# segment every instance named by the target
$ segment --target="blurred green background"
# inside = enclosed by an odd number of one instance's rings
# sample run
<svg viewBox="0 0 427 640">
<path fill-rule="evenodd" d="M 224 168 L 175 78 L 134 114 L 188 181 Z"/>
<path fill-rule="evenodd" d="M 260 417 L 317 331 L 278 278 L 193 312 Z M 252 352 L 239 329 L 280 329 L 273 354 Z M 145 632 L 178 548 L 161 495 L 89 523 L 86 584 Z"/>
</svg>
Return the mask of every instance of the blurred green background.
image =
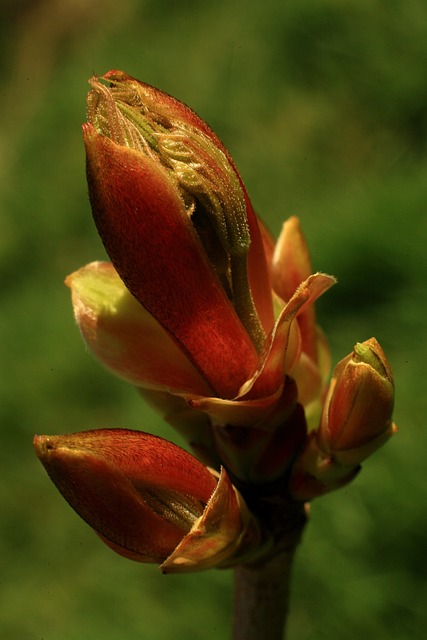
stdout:
<svg viewBox="0 0 427 640">
<path fill-rule="evenodd" d="M 106 374 L 86 352 L 74 325 L 68 293 L 62 282 L 66 274 L 104 254 L 92 222 L 86 192 L 80 125 L 84 120 L 88 76 L 117 67 L 182 99 L 208 121 L 232 151 L 258 211 L 277 235 L 284 217 L 299 214 L 311 247 L 314 268 L 335 274 L 340 283 L 321 300 L 318 312 L 337 361 L 349 352 L 355 342 L 375 335 L 387 352 L 396 377 L 398 435 L 369 461 L 353 485 L 313 503 L 312 518 L 295 564 L 289 638 L 299 640 L 424 638 L 426 624 L 427 520 L 425 402 L 426 391 L 427 97 L 427 6 L 424 0 L 300 0 L 296 1 L 202 0 L 2 0 L 0 132 L 0 272 L 1 300 L 0 469 L 0 637 L 9 640 L 225 639 L 229 637 L 231 574 L 218 571 L 181 577 L 161 575 L 157 568 L 126 561 L 108 550 L 62 500 L 32 452 L 32 433 L 61 433 L 105 426 L 138 428 L 173 437 L 171 431 L 140 401 L 135 391 Z"/>
</svg>

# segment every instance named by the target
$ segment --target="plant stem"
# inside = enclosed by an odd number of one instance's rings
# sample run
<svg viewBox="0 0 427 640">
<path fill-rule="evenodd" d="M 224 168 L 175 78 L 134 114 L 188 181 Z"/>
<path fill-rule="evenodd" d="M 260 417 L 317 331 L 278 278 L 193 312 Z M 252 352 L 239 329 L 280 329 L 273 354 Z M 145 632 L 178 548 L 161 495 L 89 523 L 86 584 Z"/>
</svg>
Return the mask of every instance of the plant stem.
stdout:
<svg viewBox="0 0 427 640">
<path fill-rule="evenodd" d="M 258 513 L 262 514 L 263 521 L 269 523 L 276 540 L 276 553 L 262 562 L 237 566 L 235 570 L 232 640 L 284 640 L 289 606 L 291 572 L 293 559 L 307 521 L 310 506 L 291 501 L 287 503 L 266 500 L 258 503 Z"/>
<path fill-rule="evenodd" d="M 285 625 L 288 612 L 290 587 L 290 577 L 293 557 L 296 547 L 285 551 L 262 564 L 255 566 L 240 565 L 235 569 L 233 627 L 233 640 L 283 640 L 285 636 Z"/>
</svg>

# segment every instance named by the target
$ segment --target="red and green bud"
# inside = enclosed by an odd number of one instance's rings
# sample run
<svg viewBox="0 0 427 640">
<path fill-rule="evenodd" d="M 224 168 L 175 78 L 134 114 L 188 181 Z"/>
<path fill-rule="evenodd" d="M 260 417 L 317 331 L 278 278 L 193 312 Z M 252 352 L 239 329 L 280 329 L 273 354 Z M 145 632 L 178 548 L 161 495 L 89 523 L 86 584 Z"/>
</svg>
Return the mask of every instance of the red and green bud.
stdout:
<svg viewBox="0 0 427 640">
<path fill-rule="evenodd" d="M 358 473 L 361 463 L 387 441 L 396 430 L 392 417 L 394 401 L 394 385 L 390 367 L 383 351 L 375 338 L 356 344 L 353 352 L 344 359 L 336 366 L 325 402 L 319 429 L 311 433 L 304 450 L 294 467 L 291 488 L 294 496 L 300 499 L 307 499 L 346 484 Z"/>
<path fill-rule="evenodd" d="M 118 553 L 135 561 L 160 563 L 166 572 L 194 571 L 232 562 L 235 554 L 248 553 L 257 548 L 259 537 L 257 526 L 250 517 L 242 500 L 233 487 L 224 471 L 220 478 L 187 452 L 168 441 L 142 432 L 114 429 L 102 429 L 60 436 L 36 436 L 34 442 L 37 455 L 60 492 L 73 508 L 98 534 L 105 543 Z"/>
<path fill-rule="evenodd" d="M 138 152 L 140 159 L 144 155 L 163 168 L 177 199 L 181 201 L 210 263 L 243 323 L 256 342 L 262 341 L 262 333 L 272 327 L 272 305 L 268 289 L 268 273 L 263 241 L 258 222 L 240 176 L 227 150 L 207 124 L 185 105 L 161 91 L 137 80 L 120 71 L 110 71 L 102 78 L 92 78 L 90 82 L 93 88 L 88 97 L 88 120 L 98 133 L 110 139 L 122 149 L 127 147 Z M 104 242 L 112 247 L 111 240 L 101 234 Z M 88 166 L 90 178 L 90 160 Z"/>
<path fill-rule="evenodd" d="M 161 92 L 145 85 L 120 72 L 111 72 L 103 79 L 109 86 L 94 77 L 91 82 L 93 89 L 88 98 L 88 123 L 84 126 L 89 190 L 94 218 L 101 237 L 116 268 L 129 290 L 184 348 L 204 374 L 215 391 L 224 396 L 234 395 L 255 363 L 256 351 L 261 348 L 265 335 L 260 316 L 271 326 L 273 321 L 267 269 L 260 231 L 239 176 L 221 143 L 202 121 L 190 110 Z M 249 283 L 250 247 L 258 244 L 255 259 L 258 279 L 264 275 L 266 286 L 251 288 Z M 228 381 L 216 379 L 218 348 L 230 363 Z M 195 326 L 190 333 L 175 310 L 179 306 L 185 307 Z M 246 373 L 241 366 L 233 370 L 234 349 L 241 351 L 248 363 Z M 207 338 L 212 346 L 209 360 L 201 347 Z M 260 298 L 259 311 L 254 300 Z"/>
</svg>

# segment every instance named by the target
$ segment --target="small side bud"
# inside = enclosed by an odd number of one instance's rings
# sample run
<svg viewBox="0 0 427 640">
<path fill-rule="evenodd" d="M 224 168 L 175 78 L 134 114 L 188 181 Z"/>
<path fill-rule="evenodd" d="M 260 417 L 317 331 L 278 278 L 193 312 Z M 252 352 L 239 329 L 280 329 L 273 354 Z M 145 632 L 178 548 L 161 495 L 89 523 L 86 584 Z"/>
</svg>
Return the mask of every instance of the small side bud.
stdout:
<svg viewBox="0 0 427 640">
<path fill-rule="evenodd" d="M 394 403 L 394 387 L 392 373 L 384 353 L 374 337 L 364 342 L 356 344 L 353 352 L 338 364 L 334 372 L 326 400 L 318 435 L 319 446 L 324 451 L 332 454 L 337 461 L 345 465 L 357 465 L 370 455 L 390 437 L 396 429 L 391 420 Z"/>
<path fill-rule="evenodd" d="M 290 487 L 292 495 L 298 500 L 308 500 L 340 487 L 351 481 L 359 472 L 361 463 L 387 441 L 398 430 L 392 420 L 392 414 L 394 402 L 394 387 L 392 373 L 384 352 L 374 337 L 364 342 L 356 344 L 352 353 L 344 359 L 336 366 L 326 399 L 319 429 L 311 433 L 303 451 L 296 461 L 291 476 Z"/>
</svg>

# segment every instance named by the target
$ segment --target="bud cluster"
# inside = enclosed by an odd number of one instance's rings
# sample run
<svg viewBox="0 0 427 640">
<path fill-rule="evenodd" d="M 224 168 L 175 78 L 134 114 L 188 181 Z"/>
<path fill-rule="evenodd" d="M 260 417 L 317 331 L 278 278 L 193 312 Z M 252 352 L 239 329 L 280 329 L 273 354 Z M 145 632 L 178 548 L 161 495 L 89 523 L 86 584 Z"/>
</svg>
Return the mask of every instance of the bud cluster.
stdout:
<svg viewBox="0 0 427 640">
<path fill-rule="evenodd" d="M 57 488 L 80 516 L 90 524 L 105 543 L 120 554 L 140 562 L 158 562 L 165 572 L 193 571 L 259 561 L 285 548 L 294 522 L 302 523 L 305 502 L 350 482 L 359 472 L 361 463 L 397 430 L 392 420 L 394 393 L 393 377 L 385 355 L 375 338 L 356 344 L 352 353 L 337 365 L 329 381 L 330 359 L 328 344 L 316 321 L 315 301 L 336 282 L 329 274 L 313 273 L 308 248 L 296 216 L 287 220 L 276 243 L 255 213 L 242 180 L 225 146 L 193 111 L 170 96 L 117 70 L 100 77 L 92 78 L 88 102 L 88 122 L 83 125 L 89 192 L 94 220 L 111 262 L 92 262 L 67 277 L 76 321 L 87 347 L 107 369 L 135 386 L 184 437 L 198 458 L 170 443 L 140 431 L 104 429 L 63 436 L 35 436 L 35 450 Z"/>
</svg>

